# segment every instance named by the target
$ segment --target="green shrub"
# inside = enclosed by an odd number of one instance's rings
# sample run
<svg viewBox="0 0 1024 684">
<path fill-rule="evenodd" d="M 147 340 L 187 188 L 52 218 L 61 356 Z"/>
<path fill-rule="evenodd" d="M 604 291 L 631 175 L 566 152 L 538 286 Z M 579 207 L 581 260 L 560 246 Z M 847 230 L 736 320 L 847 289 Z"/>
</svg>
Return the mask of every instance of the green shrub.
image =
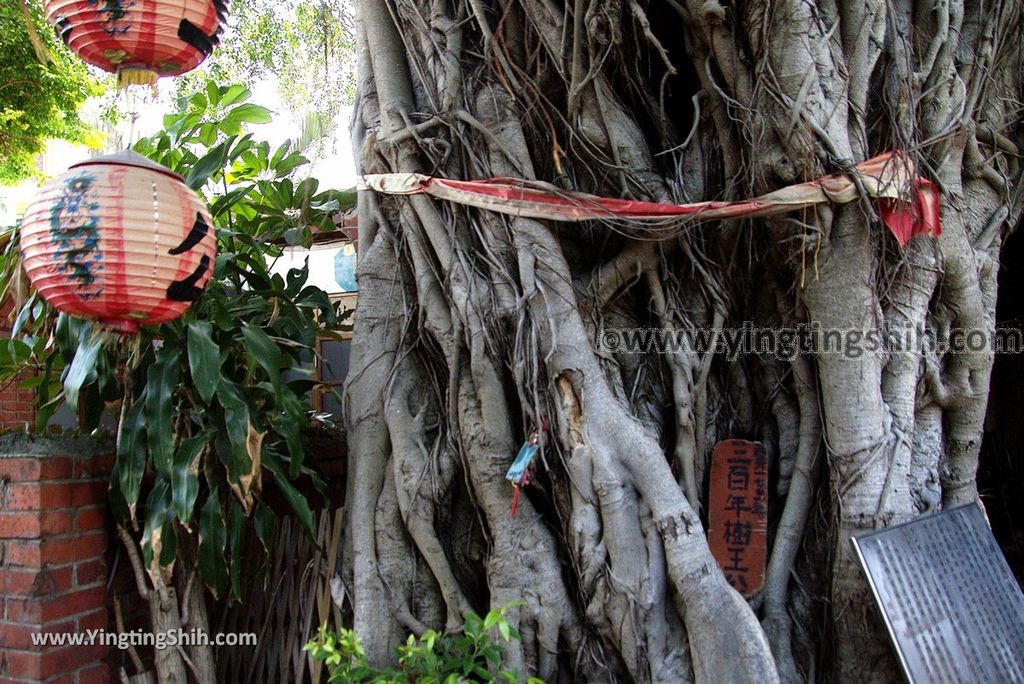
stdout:
<svg viewBox="0 0 1024 684">
<path fill-rule="evenodd" d="M 410 635 L 405 644 L 397 648 L 398 667 L 375 668 L 369 664 L 359 639 L 353 631 L 344 629 L 338 634 L 322 626 L 314 639 L 305 646 L 315 659 L 323 663 L 329 671 L 329 684 L 458 684 L 462 682 L 518 682 L 522 679 L 517 673 L 501 668 L 500 647 L 491 639 L 494 634 L 504 641 L 520 638 L 520 633 L 505 620 L 506 606 L 498 610 L 492 610 L 483 618 L 471 611 L 465 614 L 462 633 L 444 634 L 429 630 L 419 637 Z M 532 677 L 526 679 L 527 684 L 543 684 L 542 680 Z"/>
</svg>

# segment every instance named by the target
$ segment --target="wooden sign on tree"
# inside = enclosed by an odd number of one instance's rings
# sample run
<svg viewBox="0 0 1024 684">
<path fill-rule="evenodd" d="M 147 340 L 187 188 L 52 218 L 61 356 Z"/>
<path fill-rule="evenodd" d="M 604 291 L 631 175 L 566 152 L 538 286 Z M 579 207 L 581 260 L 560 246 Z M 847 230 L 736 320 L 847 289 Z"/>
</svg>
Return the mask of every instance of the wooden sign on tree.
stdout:
<svg viewBox="0 0 1024 684">
<path fill-rule="evenodd" d="M 727 440 L 717 443 L 712 456 L 709 501 L 709 543 L 711 550 L 731 585 L 747 598 L 761 590 L 764 581 L 767 549 L 767 460 L 765 448 L 761 443 L 741 440 Z"/>
</svg>

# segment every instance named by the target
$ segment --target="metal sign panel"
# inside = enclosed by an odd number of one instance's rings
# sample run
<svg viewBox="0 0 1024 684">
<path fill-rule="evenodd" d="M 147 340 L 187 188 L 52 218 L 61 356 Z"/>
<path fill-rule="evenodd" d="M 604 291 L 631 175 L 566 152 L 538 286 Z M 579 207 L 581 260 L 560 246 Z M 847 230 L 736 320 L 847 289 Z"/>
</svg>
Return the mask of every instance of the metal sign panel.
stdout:
<svg viewBox="0 0 1024 684">
<path fill-rule="evenodd" d="M 968 505 L 851 539 L 881 612 L 905 676 L 909 683 L 1024 683 L 1024 596 L 978 506 Z"/>
<path fill-rule="evenodd" d="M 760 591 L 764 581 L 767 546 L 767 461 L 765 448 L 761 443 L 738 440 L 726 440 L 717 444 L 713 451 L 710 478 L 709 505 L 709 546 L 730 584 L 747 598 Z"/>
</svg>

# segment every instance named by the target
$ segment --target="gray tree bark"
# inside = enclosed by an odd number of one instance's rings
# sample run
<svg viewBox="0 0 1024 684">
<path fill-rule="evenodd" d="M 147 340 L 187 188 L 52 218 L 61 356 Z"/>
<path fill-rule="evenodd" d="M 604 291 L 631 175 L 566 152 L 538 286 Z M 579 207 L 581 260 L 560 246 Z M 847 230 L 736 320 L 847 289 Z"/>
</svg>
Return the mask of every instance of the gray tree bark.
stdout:
<svg viewBox="0 0 1024 684">
<path fill-rule="evenodd" d="M 846 331 L 918 325 L 944 340 L 953 330 L 993 328 L 999 249 L 1020 215 L 1021 8 L 1018 2 L 832 1 L 562 0 L 358 0 L 360 80 L 354 135 L 362 173 L 417 172 L 459 179 L 512 176 L 602 195 L 670 202 L 741 198 L 848 168 L 885 150 L 902 149 L 941 190 L 943 234 L 898 247 L 868 201 L 775 218 L 700 225 L 558 224 L 503 216 L 417 197 L 360 196 L 359 299 L 345 405 L 349 448 L 346 571 L 354 623 L 372 661 L 386 662 L 409 631 L 456 626 L 463 611 L 522 602 L 510 615 L 524 638 L 505 647 L 508 666 L 554 681 L 896 681 L 899 674 L 849 545 L 850 536 L 978 498 L 975 478 L 993 354 L 881 349 L 856 356 L 811 352 L 797 356 L 611 353 L 597 343 L 603 327 L 681 328 L 810 325 Z M 768 447 L 772 477 L 770 555 L 764 591 L 749 602 L 731 589 L 709 551 L 702 521 L 710 453 L 717 439 L 758 438 Z M 503 476 L 519 446 L 546 419 L 551 429 L 516 517 L 509 516 L 512 489 Z"/>
</svg>

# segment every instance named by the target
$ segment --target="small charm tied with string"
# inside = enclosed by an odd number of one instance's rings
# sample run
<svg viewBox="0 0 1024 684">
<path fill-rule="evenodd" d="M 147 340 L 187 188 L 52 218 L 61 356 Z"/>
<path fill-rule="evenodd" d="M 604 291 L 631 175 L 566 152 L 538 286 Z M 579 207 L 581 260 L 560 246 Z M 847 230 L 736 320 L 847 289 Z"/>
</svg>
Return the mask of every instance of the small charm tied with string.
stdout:
<svg viewBox="0 0 1024 684">
<path fill-rule="evenodd" d="M 542 443 L 544 433 L 547 429 L 547 420 L 545 419 L 540 429 L 536 429 L 531 432 L 528 439 L 523 445 L 505 476 L 514 486 L 513 500 L 510 514 L 513 518 L 517 512 L 521 488 L 529 484 L 529 469 L 537 454 Z"/>
</svg>

